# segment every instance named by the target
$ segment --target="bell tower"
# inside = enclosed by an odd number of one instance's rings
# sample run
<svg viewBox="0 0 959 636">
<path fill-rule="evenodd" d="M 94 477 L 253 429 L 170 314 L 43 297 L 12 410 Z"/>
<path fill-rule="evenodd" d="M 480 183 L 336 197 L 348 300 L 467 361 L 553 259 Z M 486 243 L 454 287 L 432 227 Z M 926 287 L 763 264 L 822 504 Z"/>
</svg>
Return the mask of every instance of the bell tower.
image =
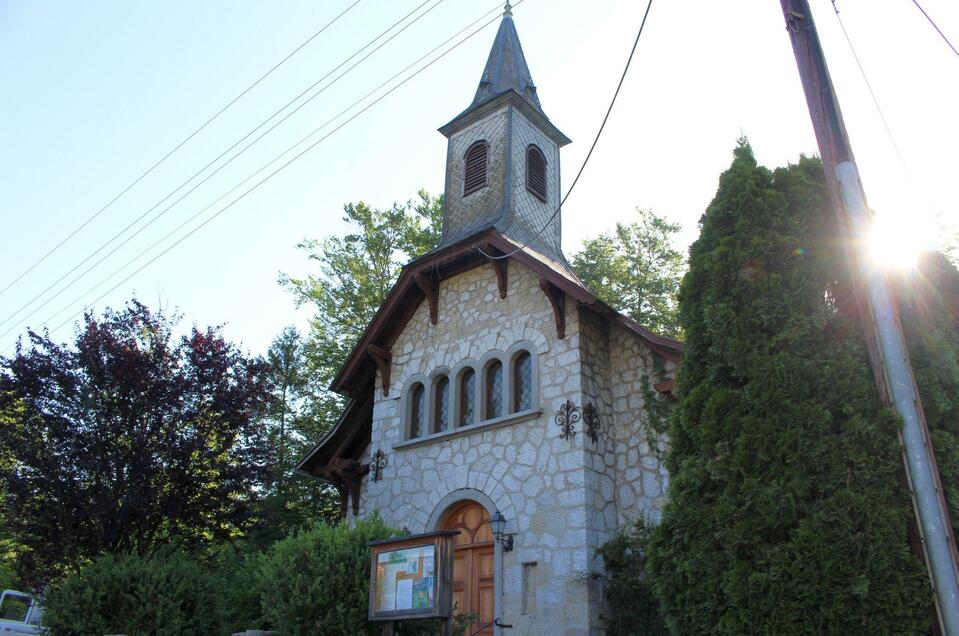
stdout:
<svg viewBox="0 0 959 636">
<path fill-rule="evenodd" d="M 529 247 L 555 263 L 568 268 L 561 247 L 561 214 L 556 212 L 561 198 L 560 177 L 560 148 L 571 141 L 549 121 L 542 109 L 507 2 L 504 14 L 473 100 L 468 108 L 439 130 L 448 140 L 442 239 L 438 247 L 446 247 L 482 231 L 494 228 L 520 246 L 529 243 Z"/>
</svg>

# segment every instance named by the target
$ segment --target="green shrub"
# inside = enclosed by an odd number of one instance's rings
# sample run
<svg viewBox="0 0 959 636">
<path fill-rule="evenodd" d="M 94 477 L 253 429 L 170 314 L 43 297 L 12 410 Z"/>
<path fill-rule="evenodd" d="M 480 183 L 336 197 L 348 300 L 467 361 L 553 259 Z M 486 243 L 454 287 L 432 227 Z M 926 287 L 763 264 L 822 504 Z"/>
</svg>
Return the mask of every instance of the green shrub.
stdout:
<svg viewBox="0 0 959 636">
<path fill-rule="evenodd" d="M 85 636 L 122 633 L 131 636 L 209 636 L 224 633 L 219 601 L 221 591 L 216 569 L 190 552 L 165 547 L 151 556 L 123 555 L 105 555 L 66 578 L 50 589 L 46 597 L 44 623 L 50 630 L 52 636 Z"/>
<path fill-rule="evenodd" d="M 609 614 L 606 618 L 607 636 L 665 636 L 668 632 L 661 614 L 660 605 L 655 595 L 647 569 L 647 549 L 652 526 L 641 519 L 623 529 L 600 549 L 605 565 L 605 598 Z"/>
<path fill-rule="evenodd" d="M 865 352 L 860 321 L 856 317 L 820 161 L 803 158 L 798 164 L 772 171 L 758 166 L 747 143 L 742 143 L 702 221 L 701 235 L 690 249 L 690 266 L 679 293 L 681 319 L 687 340 L 676 389 L 680 400 L 671 428 L 667 466 L 671 475 L 669 499 L 650 542 L 649 565 L 668 626 L 676 634 L 919 634 L 928 632 L 932 598 L 922 561 L 909 552 L 906 526 L 913 513 L 902 480 L 902 462 L 897 436 L 898 419 L 881 405 Z"/>
<path fill-rule="evenodd" d="M 334 526 L 321 524 L 299 531 L 274 544 L 261 558 L 258 574 L 263 616 L 271 628 L 287 636 L 358 636 L 364 634 L 377 635 L 381 628 L 367 621 L 371 551 L 367 543 L 398 534 L 376 517 L 368 520 L 358 520 L 353 528 L 344 523 Z"/>
</svg>

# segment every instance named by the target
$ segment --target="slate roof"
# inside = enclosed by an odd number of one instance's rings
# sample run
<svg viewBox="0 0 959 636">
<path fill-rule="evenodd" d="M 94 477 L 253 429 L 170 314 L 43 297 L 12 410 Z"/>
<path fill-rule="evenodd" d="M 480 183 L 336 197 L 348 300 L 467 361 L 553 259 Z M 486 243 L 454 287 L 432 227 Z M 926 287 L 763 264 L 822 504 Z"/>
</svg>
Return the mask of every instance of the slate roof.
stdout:
<svg viewBox="0 0 959 636">
<path fill-rule="evenodd" d="M 472 103 L 466 112 L 478 108 L 488 101 L 512 88 L 523 97 L 538 111 L 544 114 L 526 61 L 508 3 L 507 8 L 498 30 L 481 79 Z"/>
</svg>

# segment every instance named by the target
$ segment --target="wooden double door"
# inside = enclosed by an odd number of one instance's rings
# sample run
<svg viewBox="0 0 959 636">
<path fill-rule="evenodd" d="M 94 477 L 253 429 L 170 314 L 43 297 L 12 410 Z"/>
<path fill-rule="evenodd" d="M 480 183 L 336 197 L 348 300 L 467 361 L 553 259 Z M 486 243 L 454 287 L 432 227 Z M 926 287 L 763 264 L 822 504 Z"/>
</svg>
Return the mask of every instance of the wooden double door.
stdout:
<svg viewBox="0 0 959 636">
<path fill-rule="evenodd" d="M 440 528 L 446 530 L 459 530 L 460 534 L 454 539 L 453 593 L 454 613 L 476 613 L 477 620 L 466 633 L 476 636 L 489 636 L 493 634 L 494 606 L 494 544 L 489 522 L 489 514 L 484 507 L 474 501 L 465 501 L 452 508 L 444 517 Z"/>
</svg>

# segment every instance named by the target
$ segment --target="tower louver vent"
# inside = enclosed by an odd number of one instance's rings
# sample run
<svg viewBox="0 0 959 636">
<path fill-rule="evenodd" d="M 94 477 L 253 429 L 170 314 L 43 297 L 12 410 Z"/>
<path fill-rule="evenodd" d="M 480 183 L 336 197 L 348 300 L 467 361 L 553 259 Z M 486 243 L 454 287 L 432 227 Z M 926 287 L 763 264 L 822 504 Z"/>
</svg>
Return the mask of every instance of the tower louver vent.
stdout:
<svg viewBox="0 0 959 636">
<path fill-rule="evenodd" d="M 546 162 L 545 157 L 540 149 L 534 145 L 530 145 L 527 150 L 527 157 L 526 186 L 528 191 L 541 200 L 545 202 L 547 198 L 546 175 Z"/>
<path fill-rule="evenodd" d="M 468 195 L 485 187 L 488 183 L 487 174 L 489 145 L 484 141 L 477 141 L 470 146 L 466 152 L 465 157 L 464 196 Z"/>
</svg>

